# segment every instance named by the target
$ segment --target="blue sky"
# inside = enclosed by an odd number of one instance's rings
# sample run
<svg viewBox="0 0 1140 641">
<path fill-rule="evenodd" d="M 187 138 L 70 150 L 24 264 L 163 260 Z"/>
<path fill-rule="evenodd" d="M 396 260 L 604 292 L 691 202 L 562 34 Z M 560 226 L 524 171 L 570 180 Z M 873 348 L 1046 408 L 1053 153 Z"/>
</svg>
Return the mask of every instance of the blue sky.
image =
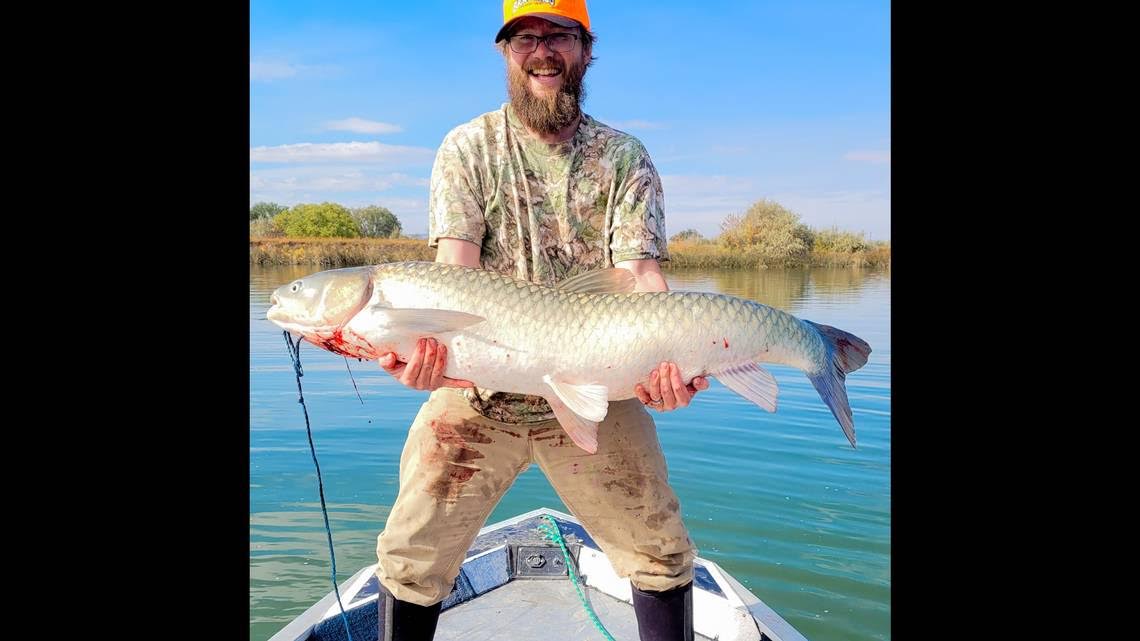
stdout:
<svg viewBox="0 0 1140 641">
<path fill-rule="evenodd" d="M 726 214 L 740 213 L 761 197 L 776 200 L 814 228 L 836 227 L 878 240 L 890 239 L 890 7 L 888 2 L 704 2 L 592 0 L 589 5 L 597 62 L 587 71 L 585 112 L 642 140 L 663 180 L 668 234 L 691 228 L 715 237 Z M 502 21 L 501 1 L 309 2 L 252 0 L 250 7 L 250 202 L 270 201 L 283 205 L 328 201 L 350 206 L 385 205 L 399 217 L 406 234 L 426 233 L 428 184 L 434 152 L 449 129 L 500 106 L 506 99 L 504 63 L 491 42 Z"/>
</svg>

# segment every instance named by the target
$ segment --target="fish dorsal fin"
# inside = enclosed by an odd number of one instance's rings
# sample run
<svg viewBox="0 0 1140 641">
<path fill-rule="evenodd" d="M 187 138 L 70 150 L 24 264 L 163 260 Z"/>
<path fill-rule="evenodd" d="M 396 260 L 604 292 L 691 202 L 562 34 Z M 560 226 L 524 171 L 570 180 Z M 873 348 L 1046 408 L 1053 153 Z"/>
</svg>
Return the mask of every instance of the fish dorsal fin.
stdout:
<svg viewBox="0 0 1140 641">
<path fill-rule="evenodd" d="M 560 290 L 573 293 L 597 294 L 610 293 L 632 293 L 636 286 L 636 279 L 632 272 L 623 268 L 615 267 L 589 271 L 560 282 L 554 286 Z"/>
<path fill-rule="evenodd" d="M 368 310 L 378 324 L 386 327 L 394 333 L 430 335 L 456 331 L 484 321 L 484 317 L 456 311 L 437 309 L 405 308 L 393 308 L 380 305 L 373 305 Z"/>
<path fill-rule="evenodd" d="M 564 430 L 578 447 L 591 454 L 596 453 L 598 448 L 597 434 L 598 430 L 598 423 L 586 419 L 572 411 L 561 401 L 557 395 L 549 395 L 546 399 L 550 405 L 558 421 Z"/>
<path fill-rule="evenodd" d="M 778 389 L 777 382 L 771 374 L 756 363 L 750 362 L 729 367 L 709 373 L 733 391 L 769 412 L 775 412 Z"/>
<path fill-rule="evenodd" d="M 560 381 L 548 374 L 543 376 L 542 380 L 550 386 L 558 397 L 573 412 L 589 421 L 600 422 L 604 420 L 608 410 L 608 390 L 605 386 L 597 384 L 573 384 Z"/>
</svg>

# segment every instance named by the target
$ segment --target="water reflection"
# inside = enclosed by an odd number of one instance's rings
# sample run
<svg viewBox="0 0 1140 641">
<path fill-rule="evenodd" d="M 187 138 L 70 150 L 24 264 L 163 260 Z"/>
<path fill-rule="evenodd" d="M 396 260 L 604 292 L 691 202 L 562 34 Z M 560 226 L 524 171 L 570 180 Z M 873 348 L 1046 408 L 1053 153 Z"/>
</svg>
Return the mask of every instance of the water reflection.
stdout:
<svg viewBox="0 0 1140 641">
<path fill-rule="evenodd" d="M 858 293 L 869 281 L 881 278 L 889 278 L 889 271 L 878 271 L 856 268 L 818 268 L 810 270 L 810 278 L 813 295 L 842 294 L 851 294 Z"/>
<path fill-rule="evenodd" d="M 268 296 L 279 287 L 292 281 L 309 275 L 320 270 L 312 265 L 288 265 L 284 266 L 265 266 L 257 267 L 251 266 L 250 273 L 250 304 L 261 304 L 268 305 Z"/>
<path fill-rule="evenodd" d="M 666 273 L 671 289 L 678 290 L 719 292 L 751 300 L 792 313 L 796 312 L 807 298 L 826 299 L 833 296 L 856 296 L 867 283 L 874 279 L 883 278 L 883 273 L 865 269 L 833 268 L 814 268 L 810 269 L 723 270 L 686 270 Z"/>
</svg>

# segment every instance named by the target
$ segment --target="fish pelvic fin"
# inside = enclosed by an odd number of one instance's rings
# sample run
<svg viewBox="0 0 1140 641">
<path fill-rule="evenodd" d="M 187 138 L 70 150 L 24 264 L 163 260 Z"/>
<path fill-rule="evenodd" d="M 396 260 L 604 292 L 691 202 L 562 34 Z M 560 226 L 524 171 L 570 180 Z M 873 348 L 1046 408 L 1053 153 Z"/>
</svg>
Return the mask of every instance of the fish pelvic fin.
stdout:
<svg viewBox="0 0 1140 641">
<path fill-rule="evenodd" d="M 547 398 L 559 421 L 575 443 L 587 452 L 595 453 L 597 449 L 597 426 L 605 417 L 608 412 L 608 390 L 605 386 L 596 384 L 573 384 L 560 381 L 548 374 L 543 376 L 543 380 L 554 393 L 554 398 Z"/>
<path fill-rule="evenodd" d="M 559 423 L 567 434 L 576 445 L 588 453 L 593 454 L 597 452 L 598 446 L 597 436 L 598 432 L 598 422 L 590 421 L 575 413 L 555 396 L 546 399 L 550 405 Z"/>
<path fill-rule="evenodd" d="M 846 374 L 856 370 L 865 365 L 871 352 L 870 345 L 854 335 L 832 327 L 811 322 L 804 321 L 817 330 L 825 342 L 827 350 L 827 361 L 822 371 L 813 376 L 808 377 L 839 423 L 853 448 L 857 447 L 853 419 L 845 385 Z"/>
<path fill-rule="evenodd" d="M 561 401 L 575 413 L 590 421 L 599 422 L 603 421 L 608 411 L 608 390 L 605 386 L 596 384 L 573 384 L 560 381 L 548 374 L 542 379 L 554 392 Z"/>
</svg>

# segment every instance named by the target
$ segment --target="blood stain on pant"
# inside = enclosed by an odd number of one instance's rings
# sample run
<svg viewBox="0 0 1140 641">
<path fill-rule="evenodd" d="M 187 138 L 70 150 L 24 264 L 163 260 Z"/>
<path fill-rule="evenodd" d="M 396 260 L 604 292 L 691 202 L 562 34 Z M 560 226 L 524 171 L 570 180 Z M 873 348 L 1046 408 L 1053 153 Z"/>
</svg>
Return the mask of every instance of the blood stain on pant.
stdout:
<svg viewBox="0 0 1140 641">
<path fill-rule="evenodd" d="M 603 487 L 610 492 L 614 492 L 620 489 L 628 498 L 639 498 L 643 495 L 644 483 L 644 479 L 633 477 L 627 477 L 629 478 L 611 480 L 603 483 Z"/>
<path fill-rule="evenodd" d="M 552 434 L 534 438 L 533 441 L 542 441 L 551 440 L 550 447 L 556 447 L 565 446 L 567 442 L 565 432 L 557 434 Z"/>
<path fill-rule="evenodd" d="M 646 518 L 646 525 L 649 529 L 656 530 L 661 529 L 664 522 L 670 515 L 663 512 L 657 512 Z"/>
<path fill-rule="evenodd" d="M 484 458 L 483 454 L 469 445 L 479 443 L 484 444 L 494 442 L 482 430 L 482 426 L 470 421 L 455 423 L 432 420 L 429 425 L 436 439 L 426 447 L 421 457 L 421 463 L 425 469 L 436 471 L 436 478 L 427 487 L 425 491 L 430 495 L 445 501 L 454 501 L 460 496 L 464 485 L 481 469 L 473 464 L 478 459 Z"/>
<path fill-rule="evenodd" d="M 521 438 L 521 434 L 516 431 L 509 429 L 502 428 L 490 425 L 483 425 L 482 428 L 496 432 L 505 434 L 514 438 Z"/>
</svg>

